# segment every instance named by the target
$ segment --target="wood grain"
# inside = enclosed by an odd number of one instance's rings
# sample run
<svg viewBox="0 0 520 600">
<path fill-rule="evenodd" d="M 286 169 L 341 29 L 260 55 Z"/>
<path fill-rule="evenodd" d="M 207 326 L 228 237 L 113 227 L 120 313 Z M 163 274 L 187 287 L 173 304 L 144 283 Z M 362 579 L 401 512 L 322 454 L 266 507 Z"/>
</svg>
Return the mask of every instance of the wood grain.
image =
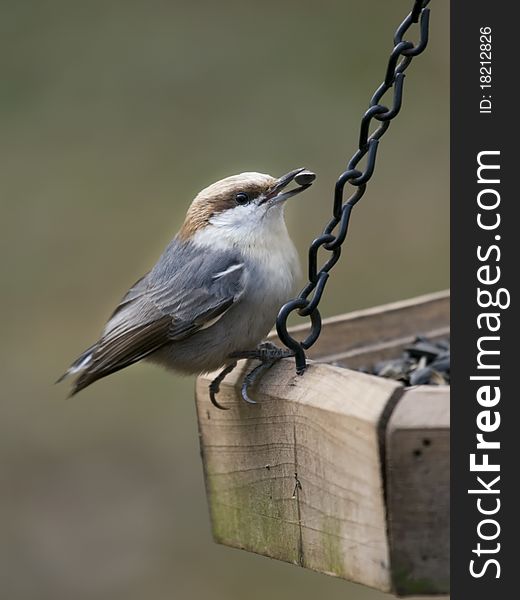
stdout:
<svg viewBox="0 0 520 600">
<path fill-rule="evenodd" d="M 246 405 L 237 395 L 238 372 L 227 380 L 220 393 L 220 401 L 231 408 L 222 412 L 210 404 L 207 391 L 208 378 L 200 378 L 197 387 L 197 403 L 206 479 L 214 536 L 218 542 L 252 551 L 384 590 L 390 590 L 388 542 L 377 428 L 382 413 L 390 398 L 403 390 L 398 383 L 327 365 L 313 364 L 303 377 L 296 376 L 292 361 L 284 361 L 271 369 L 263 380 L 257 406 Z"/>
<path fill-rule="evenodd" d="M 312 362 L 303 377 L 295 374 L 293 360 L 283 360 L 265 374 L 256 393 L 257 405 L 247 405 L 238 395 L 243 376 L 253 365 L 242 362 L 223 382 L 218 400 L 230 410 L 217 410 L 209 401 L 208 386 L 216 373 L 198 378 L 196 395 L 201 447 L 214 539 L 221 543 L 265 555 L 382 590 L 409 596 L 445 593 L 449 590 L 449 387 L 404 388 L 400 383 L 329 364 Z M 446 337 L 449 332 L 449 292 L 441 292 L 325 320 L 322 335 L 310 354 L 316 359 L 355 367 L 395 356 L 420 333 L 433 338 Z M 308 328 L 300 327 L 294 329 L 303 339 Z"/>
<path fill-rule="evenodd" d="M 426 594 L 445 593 L 449 591 L 450 462 L 450 404 L 449 387 L 422 386 L 406 392 L 399 402 L 388 424 L 386 438 L 387 503 L 388 508 L 392 572 L 396 591 L 401 594 L 421 593 Z"/>
</svg>

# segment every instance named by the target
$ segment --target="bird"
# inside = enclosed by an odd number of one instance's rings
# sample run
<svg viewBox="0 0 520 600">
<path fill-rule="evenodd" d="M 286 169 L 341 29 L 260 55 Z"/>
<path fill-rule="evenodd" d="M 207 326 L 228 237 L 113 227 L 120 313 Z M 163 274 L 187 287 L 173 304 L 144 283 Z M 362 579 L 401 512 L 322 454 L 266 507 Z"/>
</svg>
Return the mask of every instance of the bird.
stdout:
<svg viewBox="0 0 520 600">
<path fill-rule="evenodd" d="M 302 167 L 277 178 L 259 172 L 246 172 L 221 179 L 200 191 L 189 206 L 182 226 L 153 267 L 129 289 L 109 318 L 98 341 L 83 352 L 59 379 L 74 377 L 70 392 L 72 396 L 98 380 L 142 360 L 150 361 L 182 374 L 200 374 L 223 369 L 210 386 L 210 399 L 216 407 L 224 408 L 216 399 L 220 384 L 241 358 L 259 358 L 262 364 L 245 378 L 241 393 L 244 400 L 254 403 L 248 393 L 261 371 L 292 352 L 263 341 L 273 326 L 280 308 L 290 298 L 300 272 L 298 254 L 288 232 L 284 217 L 285 202 L 310 187 L 316 176 Z"/>
</svg>

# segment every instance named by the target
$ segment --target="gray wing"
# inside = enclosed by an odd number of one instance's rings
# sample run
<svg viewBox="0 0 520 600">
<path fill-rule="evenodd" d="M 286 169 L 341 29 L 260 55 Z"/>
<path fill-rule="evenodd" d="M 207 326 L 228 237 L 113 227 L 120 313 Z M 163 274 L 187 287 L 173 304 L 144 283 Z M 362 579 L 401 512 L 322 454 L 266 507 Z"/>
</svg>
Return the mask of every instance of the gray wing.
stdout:
<svg viewBox="0 0 520 600">
<path fill-rule="evenodd" d="M 168 343 L 184 339 L 220 318 L 243 294 L 245 283 L 244 265 L 236 254 L 224 252 L 204 252 L 191 246 L 172 243 L 152 271 L 139 280 L 127 293 L 108 321 L 102 336 L 88 354 L 84 353 L 73 366 L 80 374 L 71 393 L 76 393 L 96 380 L 141 360 Z"/>
</svg>

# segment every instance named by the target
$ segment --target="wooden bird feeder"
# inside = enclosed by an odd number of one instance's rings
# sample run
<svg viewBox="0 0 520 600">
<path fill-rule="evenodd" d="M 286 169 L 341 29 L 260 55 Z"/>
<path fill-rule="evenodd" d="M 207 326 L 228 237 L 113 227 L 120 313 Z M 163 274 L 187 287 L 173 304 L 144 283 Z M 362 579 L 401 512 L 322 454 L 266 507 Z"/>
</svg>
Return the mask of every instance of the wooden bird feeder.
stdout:
<svg viewBox="0 0 520 600">
<path fill-rule="evenodd" d="M 283 360 L 265 374 L 256 393 L 258 404 L 249 406 L 238 396 L 244 371 L 252 366 L 242 363 L 222 384 L 219 401 L 230 410 L 217 410 L 210 402 L 207 388 L 214 374 L 198 378 L 196 392 L 201 448 L 214 541 L 260 554 L 399 595 L 441 595 L 449 592 L 449 386 L 422 386 L 407 388 L 395 381 L 352 370 L 399 354 L 419 333 L 435 340 L 449 335 L 449 293 L 442 292 L 336 317 L 324 321 L 322 333 L 309 355 L 312 360 L 304 376 L 296 376 L 293 360 Z M 292 329 L 305 338 L 306 326 Z"/>
</svg>

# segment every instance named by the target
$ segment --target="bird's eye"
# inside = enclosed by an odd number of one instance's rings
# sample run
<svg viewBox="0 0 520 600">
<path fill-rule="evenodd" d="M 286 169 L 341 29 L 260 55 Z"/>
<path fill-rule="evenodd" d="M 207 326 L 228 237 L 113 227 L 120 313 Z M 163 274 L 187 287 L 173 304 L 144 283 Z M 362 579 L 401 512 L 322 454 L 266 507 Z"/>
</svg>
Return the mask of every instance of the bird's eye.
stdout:
<svg viewBox="0 0 520 600">
<path fill-rule="evenodd" d="M 235 199 L 236 203 L 240 205 L 242 205 L 247 204 L 250 200 L 249 196 L 247 193 L 241 192 L 237 194 L 236 193 Z"/>
</svg>

